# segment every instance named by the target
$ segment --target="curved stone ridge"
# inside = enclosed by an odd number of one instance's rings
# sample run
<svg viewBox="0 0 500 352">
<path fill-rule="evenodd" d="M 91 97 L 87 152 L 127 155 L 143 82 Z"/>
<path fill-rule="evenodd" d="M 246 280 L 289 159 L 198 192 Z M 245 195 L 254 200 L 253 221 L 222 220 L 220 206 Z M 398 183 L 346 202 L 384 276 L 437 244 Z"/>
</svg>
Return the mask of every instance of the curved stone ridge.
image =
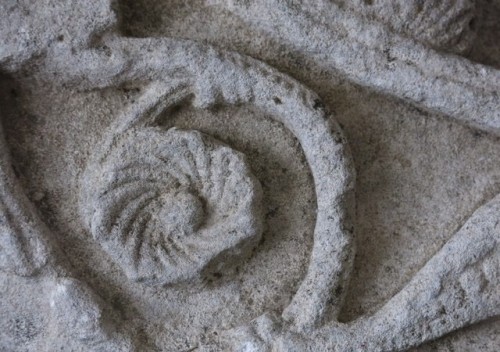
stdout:
<svg viewBox="0 0 500 352">
<path fill-rule="evenodd" d="M 243 245 L 256 244 L 262 234 L 261 191 L 259 182 L 252 174 L 242 154 L 197 131 L 182 131 L 174 128 L 165 131 L 159 128 L 146 127 L 142 129 L 132 129 L 115 141 L 111 150 L 103 151 L 106 156 L 96 165 L 91 165 L 83 183 L 85 213 L 94 237 L 122 267 L 130 278 L 155 284 L 167 284 L 189 279 L 199 274 L 204 267 L 219 256 L 230 257 L 230 251 Z"/>
<path fill-rule="evenodd" d="M 280 323 L 280 319 L 272 315 L 264 315 L 247 325 L 227 332 L 226 340 L 230 351 L 241 351 L 249 350 L 262 351 L 273 350 L 280 351 L 404 351 L 423 342 L 437 338 L 455 330 L 500 314 L 500 222 L 498 216 L 500 209 L 500 194 L 479 208 L 441 249 L 436 253 L 405 287 L 372 316 L 362 316 L 357 320 L 349 323 L 331 322 L 310 334 L 304 335 L 290 331 Z"/>
<path fill-rule="evenodd" d="M 240 254 L 242 241 L 252 244 L 260 235 L 259 189 L 241 155 L 220 143 L 195 131 L 161 130 L 152 126 L 157 113 L 189 96 L 197 107 L 205 108 L 218 104 L 228 105 L 249 104 L 282 123 L 294 133 L 303 148 L 314 177 L 318 208 L 313 251 L 306 277 L 282 316 L 264 314 L 251 323 L 229 332 L 231 350 L 278 351 L 360 350 L 379 351 L 401 351 L 469 324 L 499 315 L 499 197 L 478 209 L 459 231 L 417 274 L 404 288 L 372 316 L 362 316 L 355 322 L 344 324 L 336 320 L 350 271 L 353 252 L 351 223 L 354 175 L 346 142 L 337 124 L 328 117 L 316 95 L 290 78 L 255 60 L 184 40 L 123 38 L 114 32 L 102 37 L 92 34 L 93 41 L 71 39 L 71 45 L 54 43 L 57 32 L 39 33 L 48 41 L 25 49 L 10 44 L 7 55 L 0 55 L 0 62 L 10 73 L 38 52 L 42 71 L 51 79 L 90 88 L 152 82 L 113 127 L 84 175 L 81 207 L 94 235 L 132 278 L 159 284 L 175 282 L 194 277 L 212 260 Z M 292 1 L 258 0 L 244 13 L 260 23 L 263 16 L 274 35 L 310 52 L 311 57 L 328 55 L 330 61 L 326 67 L 341 70 L 354 80 L 452 115 L 474 126 L 499 132 L 497 83 L 498 71 L 469 63 L 463 59 L 441 55 L 414 41 L 386 35 L 386 27 L 361 19 L 347 11 L 327 11 L 320 19 L 314 9 L 302 12 Z M 46 230 L 22 192 L 12 172 L 4 140 L 0 138 L 0 222 L 8 225 L 0 229 L 7 234 L 7 251 L 1 251 L 1 268 L 20 275 L 32 275 L 55 256 L 46 249 Z M 89 288 L 75 281 L 62 279 L 51 289 L 50 300 L 54 335 L 51 348 L 69 339 L 88 347 L 103 343 L 103 350 L 127 350 L 133 348 L 131 340 L 110 328 L 105 307 Z M 422 6 L 422 16 L 446 14 L 435 28 L 447 28 L 454 19 L 463 26 L 469 19 L 468 1 L 448 1 L 433 9 Z M 108 28 L 108 15 L 102 23 L 90 16 L 97 26 L 78 25 L 77 33 Z M 444 10 L 465 5 L 462 19 L 459 10 L 456 19 Z M 396 31 L 406 32 L 397 19 L 384 17 Z M 333 2 L 323 0 L 316 9 L 339 9 Z M 330 322 L 325 322 L 326 310 L 331 307 L 333 311 Z M 324 23 L 334 18 L 337 32 Z M 395 8 L 393 14 L 405 14 L 405 8 Z M 452 38 L 461 32 L 448 31 Z M 100 0 L 101 5 L 110 5 L 107 0 Z"/>
<path fill-rule="evenodd" d="M 116 54 L 109 67 L 103 69 L 104 74 L 79 83 L 99 86 L 137 80 L 146 76 L 154 82 L 147 86 L 138 100 L 128 108 L 110 129 L 110 136 L 105 141 L 105 148 L 110 148 L 129 128 L 153 124 L 158 115 L 168 107 L 175 106 L 188 100 L 197 108 L 207 108 L 217 105 L 232 105 L 249 104 L 282 124 L 293 133 L 301 145 L 313 175 L 318 207 L 317 220 L 314 233 L 314 245 L 306 275 L 297 292 L 283 314 L 286 320 L 298 327 L 312 326 L 324 319 L 328 311 L 338 314 L 352 265 L 354 251 L 352 218 L 353 214 L 355 174 L 349 148 L 340 128 L 332 116 L 327 113 L 317 95 L 289 77 L 256 60 L 229 52 L 223 52 L 189 41 L 170 39 L 132 39 L 108 38 L 107 44 Z M 117 57 L 121 58 L 123 71 L 118 74 L 113 70 L 105 71 L 114 65 Z M 77 78 L 68 73 L 67 81 L 72 82 Z M 167 83 L 163 77 L 177 77 Z M 144 59 L 145 52 L 151 59 Z"/>
<path fill-rule="evenodd" d="M 369 21 L 349 9 L 345 9 L 332 0 L 321 0 L 309 3 L 305 6 L 297 6 L 293 1 L 259 0 L 248 2 L 237 0 L 217 0 L 240 17 L 264 30 L 277 41 L 285 43 L 293 50 L 303 53 L 320 67 L 328 72 L 342 72 L 348 79 L 381 92 L 407 100 L 418 106 L 447 115 L 460 122 L 479 129 L 499 134 L 500 128 L 500 100 L 497 92 L 500 79 L 500 71 L 490 67 L 474 63 L 462 57 L 442 54 L 412 39 L 387 30 L 386 26 L 377 21 Z"/>
<path fill-rule="evenodd" d="M 50 262 L 51 249 L 49 243 L 49 231 L 39 217 L 34 207 L 23 192 L 21 186 L 15 176 L 3 133 L 3 129 L 0 121 L 0 270 L 25 276 L 29 276 L 38 272 Z"/>
</svg>

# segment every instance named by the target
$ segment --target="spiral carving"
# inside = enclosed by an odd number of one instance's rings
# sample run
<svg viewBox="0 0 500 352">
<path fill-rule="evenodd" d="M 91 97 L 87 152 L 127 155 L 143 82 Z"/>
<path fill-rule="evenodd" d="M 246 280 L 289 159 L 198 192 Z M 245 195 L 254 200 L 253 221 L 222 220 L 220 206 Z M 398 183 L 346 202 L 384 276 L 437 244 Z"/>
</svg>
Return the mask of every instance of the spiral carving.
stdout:
<svg viewBox="0 0 500 352">
<path fill-rule="evenodd" d="M 208 136 L 194 130 L 164 129 L 157 127 L 145 127 L 128 131 L 118 139 L 85 179 L 88 201 L 87 217 L 91 231 L 94 237 L 124 270 L 130 279 L 155 284 L 167 284 L 187 280 L 196 276 L 211 262 L 217 259 L 228 260 L 235 254 L 240 255 L 243 249 L 252 247 L 262 234 L 262 220 L 260 209 L 262 192 L 259 182 L 252 174 L 242 154 Z"/>
<path fill-rule="evenodd" d="M 325 317 L 327 304 L 336 315 L 344 294 L 332 295 L 332 291 L 343 292 L 350 270 L 353 256 L 352 233 L 354 171 L 347 143 L 338 125 L 325 110 L 318 96 L 295 81 L 260 62 L 234 53 L 225 53 L 189 42 L 172 40 L 171 44 L 186 55 L 171 55 L 167 61 L 157 60 L 153 64 L 162 63 L 162 71 L 174 80 L 154 80 L 142 88 L 138 98 L 133 100 L 105 132 L 101 145 L 94 150 L 81 180 L 80 205 L 82 218 L 99 244 L 131 279 L 156 285 L 189 281 L 214 269 L 218 271 L 234 259 L 241 263 L 247 251 L 257 243 L 263 226 L 259 201 L 261 192 L 244 162 L 214 163 L 217 148 L 209 146 L 217 143 L 209 137 L 196 137 L 190 142 L 174 143 L 171 134 L 160 127 L 180 107 L 192 105 L 195 109 L 208 109 L 213 107 L 249 105 L 280 123 L 293 133 L 302 147 L 314 179 L 318 207 L 311 258 L 305 277 L 289 305 L 283 311 L 283 319 L 300 329 L 312 327 Z M 224 186 L 240 192 L 231 202 L 206 193 L 203 183 L 222 182 Z M 132 181 L 118 193 L 114 189 L 122 178 L 117 172 L 128 164 L 138 169 L 126 179 Z M 205 175 L 218 171 L 221 179 L 197 177 L 192 166 L 208 165 Z M 169 246 L 172 235 L 176 236 L 173 251 L 153 252 L 166 241 Z M 147 61 L 137 61 L 133 75 L 149 70 Z M 189 150 L 208 154 L 210 163 L 197 162 L 199 154 L 190 155 Z M 176 161 L 176 174 L 170 176 L 161 169 L 169 169 L 171 161 Z M 149 195 L 143 195 L 150 183 L 158 185 Z M 204 142 L 190 149 L 185 146 L 200 138 Z M 228 171 L 238 172 L 242 181 L 229 177 Z M 161 41 L 147 40 L 151 50 Z M 141 53 L 146 48 L 143 41 L 139 47 L 132 46 Z M 248 197 L 241 189 L 251 188 Z M 134 210 L 138 202 L 146 204 Z M 232 158 L 244 160 L 235 153 Z"/>
</svg>

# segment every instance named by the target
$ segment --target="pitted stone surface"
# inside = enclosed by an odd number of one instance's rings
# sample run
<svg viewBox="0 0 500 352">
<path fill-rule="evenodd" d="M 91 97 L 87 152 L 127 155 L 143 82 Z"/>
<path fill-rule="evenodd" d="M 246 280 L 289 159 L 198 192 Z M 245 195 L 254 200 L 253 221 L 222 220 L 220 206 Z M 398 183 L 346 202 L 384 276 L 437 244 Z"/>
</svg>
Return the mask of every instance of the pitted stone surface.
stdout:
<svg viewBox="0 0 500 352">
<path fill-rule="evenodd" d="M 500 7 L 498 1 L 460 0 L 404 2 L 322 0 L 315 2 L 280 0 L 99 1 L 92 4 L 45 0 L 41 1 L 8 1 L 0 5 L 0 114 L 0 349 L 11 351 L 196 351 L 497 351 L 500 338 L 498 319 L 500 303 L 499 202 L 500 169 L 499 116 L 498 26 L 492 20 Z"/>
<path fill-rule="evenodd" d="M 478 15 L 478 7 L 475 0 L 447 0 L 438 2 L 430 1 L 410 1 L 398 0 L 389 2 L 377 0 L 356 0 L 352 1 L 332 0 L 339 5 L 359 14 L 367 21 L 379 21 L 385 24 L 391 30 L 416 39 L 435 48 L 460 54 L 469 52 L 476 37 L 476 30 L 475 26 Z"/>
<path fill-rule="evenodd" d="M 170 284 L 191 279 L 200 273 L 202 269 L 218 257 L 226 262 L 231 256 L 231 252 L 237 253 L 241 260 L 244 251 L 239 245 L 244 244 L 250 251 L 258 242 L 262 233 L 261 188 L 257 179 L 251 174 L 243 155 L 196 131 L 182 131 L 175 129 L 164 131 L 152 128 L 141 130 L 130 130 L 114 140 L 111 150 L 105 150 L 98 156 L 97 165 L 90 165 L 82 186 L 84 194 L 81 202 L 93 236 L 123 268 L 130 279 L 157 285 Z"/>
</svg>

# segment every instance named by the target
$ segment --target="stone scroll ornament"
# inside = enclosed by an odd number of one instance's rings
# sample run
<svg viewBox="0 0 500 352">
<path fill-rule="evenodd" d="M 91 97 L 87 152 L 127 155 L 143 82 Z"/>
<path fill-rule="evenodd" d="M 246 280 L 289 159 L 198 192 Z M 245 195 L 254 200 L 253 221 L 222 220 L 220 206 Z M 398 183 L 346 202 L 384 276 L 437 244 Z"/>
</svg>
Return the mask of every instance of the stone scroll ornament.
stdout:
<svg viewBox="0 0 500 352">
<path fill-rule="evenodd" d="M 31 6 L 52 5 L 54 11 L 32 20 L 10 9 L 9 16 L 23 20 L 29 33 L 29 25 L 55 15 L 69 33 L 88 33 L 88 37 L 76 36 L 67 43 L 56 42 L 57 31 L 32 34 L 39 37 L 35 47 L 7 45 L 0 56 L 2 69 L 12 73 L 36 55 L 41 74 L 80 89 L 136 84 L 141 86 L 141 96 L 116 119 L 90 159 L 81 181 L 80 207 L 83 221 L 97 242 L 130 279 L 148 285 L 163 286 L 196 279 L 211 263 L 229 263 L 240 260 L 257 244 L 264 225 L 261 209 L 262 190 L 244 155 L 212 137 L 195 130 L 164 129 L 157 121 L 158 116 L 181 102 L 203 109 L 218 105 L 250 105 L 283 124 L 293 133 L 302 146 L 313 175 L 318 209 L 310 263 L 302 284 L 284 312 L 268 312 L 250 322 L 221 333 L 220 341 L 197 347 L 202 351 L 402 351 L 465 326 L 500 314 L 499 196 L 480 207 L 403 289 L 374 314 L 348 323 L 340 323 L 336 319 L 346 293 L 353 257 L 353 213 L 354 171 L 347 143 L 333 116 L 325 111 L 317 95 L 294 80 L 256 60 L 186 40 L 170 39 L 136 39 L 121 37 L 115 27 L 114 16 L 108 1 L 95 2 L 95 16 L 78 16 L 86 7 L 72 2 L 43 0 Z M 141 350 L 133 335 L 114 318 L 113 309 L 85 284 L 73 278 L 71 269 L 65 266 L 64 256 L 22 190 L 12 170 L 6 143 L 3 137 L 0 141 L 0 264 L 4 273 L 40 279 L 47 293 L 50 333 L 45 351 L 69 342 L 82 350 L 123 351 Z M 464 120 L 467 112 L 475 108 L 484 113 L 499 103 L 488 94 L 494 85 L 483 77 L 467 85 L 437 80 L 435 102 L 422 98 L 422 103 L 444 111 L 438 100 L 449 94 L 446 84 L 480 100 L 456 110 L 454 117 Z M 285 11 L 289 33 L 300 33 L 303 17 L 295 18 L 297 9 L 280 2 L 271 13 Z M 474 114 L 470 124 L 497 132 L 498 111 L 490 116 Z M 340 69 L 361 74 L 354 66 L 333 53 Z M 309 41 L 314 44 L 316 35 L 333 35 L 321 26 Z M 395 81 L 380 82 L 389 91 L 398 89 Z M 402 94 L 413 101 L 419 94 L 418 89 Z M 465 73 L 471 68 L 456 61 Z M 481 80 L 487 81 L 483 88 L 477 88 Z M 82 23 L 83 18 L 92 18 L 91 23 Z M 455 42 L 452 35 L 444 43 Z"/>
<path fill-rule="evenodd" d="M 208 81 L 193 75 L 169 84 L 157 83 L 148 88 L 139 101 L 118 120 L 88 168 L 83 181 L 82 209 L 90 229 L 96 239 L 123 268 L 130 279 L 156 285 L 170 284 L 194 278 L 212 261 L 226 261 L 236 253 L 240 260 L 246 248 L 253 249 L 262 233 L 261 189 L 242 154 L 208 136 L 196 131 L 172 129 L 165 130 L 154 123 L 161 112 L 182 102 L 192 100 L 195 106 L 209 107 L 213 104 L 251 104 L 281 122 L 293 132 L 303 147 L 314 177 L 318 200 L 318 217 L 314 236 L 315 242 L 308 272 L 294 299 L 284 314 L 298 326 L 311 325 L 321 320 L 329 305 L 340 305 L 342 295 L 331 297 L 331 291 L 344 292 L 352 260 L 352 221 L 354 178 L 352 163 L 347 145 L 338 125 L 330 120 L 320 104 L 317 96 L 286 76 L 254 60 L 234 54 L 219 53 L 210 48 L 197 47 L 202 53 L 199 60 L 211 70 Z M 205 70 L 194 65 L 189 70 Z M 190 52 L 196 47 L 192 42 Z"/>
</svg>

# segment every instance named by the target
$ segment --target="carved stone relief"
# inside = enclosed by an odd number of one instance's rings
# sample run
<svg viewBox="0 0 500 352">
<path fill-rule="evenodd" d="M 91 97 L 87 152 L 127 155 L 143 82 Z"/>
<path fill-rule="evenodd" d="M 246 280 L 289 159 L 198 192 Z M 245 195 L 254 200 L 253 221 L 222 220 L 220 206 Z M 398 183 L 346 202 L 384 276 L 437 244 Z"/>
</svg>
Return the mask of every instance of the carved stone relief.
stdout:
<svg viewBox="0 0 500 352">
<path fill-rule="evenodd" d="M 270 0 L 148 1 L 130 1 L 8 0 L 0 4 L 0 107 L 0 351 L 412 351 L 498 350 L 500 316 L 500 195 L 500 146 L 497 135 L 500 128 L 500 78 L 498 48 L 484 49 L 493 35 L 500 39 L 500 26 L 489 23 L 488 8 L 500 15 L 500 4 L 469 0 L 405 2 L 323 0 L 312 2 Z"/>
</svg>

